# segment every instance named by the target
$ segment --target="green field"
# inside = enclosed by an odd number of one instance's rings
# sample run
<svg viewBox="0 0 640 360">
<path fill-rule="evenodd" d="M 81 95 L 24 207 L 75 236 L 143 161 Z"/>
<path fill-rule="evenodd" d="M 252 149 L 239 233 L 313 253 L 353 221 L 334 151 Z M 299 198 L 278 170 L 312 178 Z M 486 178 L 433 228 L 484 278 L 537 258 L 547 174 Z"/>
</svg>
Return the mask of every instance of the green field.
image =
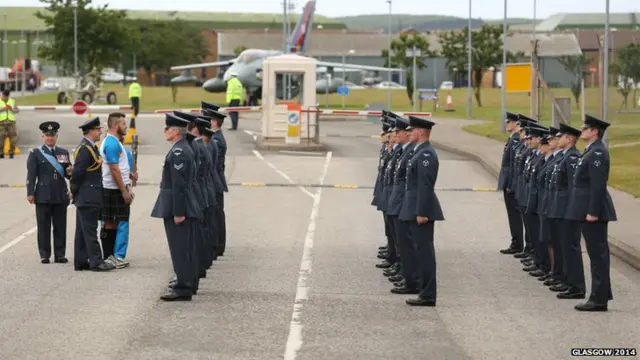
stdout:
<svg viewBox="0 0 640 360">
<path fill-rule="evenodd" d="M 617 114 L 617 110 L 622 101 L 621 96 L 612 88 L 609 93 L 609 120 L 613 125 L 610 129 L 610 137 L 612 164 L 610 184 L 640 197 L 640 161 L 639 157 L 640 145 L 617 147 L 623 144 L 632 144 L 640 141 L 640 114 Z M 199 108 L 201 100 L 224 104 L 224 94 L 211 94 L 198 87 L 183 87 L 179 88 L 176 104 L 172 103 L 171 89 L 167 87 L 144 87 L 140 111 L 151 111 L 159 109 Z M 476 107 L 475 100 L 472 109 L 473 119 L 488 120 L 484 123 L 465 126 L 466 131 L 500 141 L 506 140 L 507 135 L 501 133 L 501 98 L 499 89 L 482 89 L 483 107 Z M 368 104 L 387 104 L 387 90 L 366 90 L 352 90 L 345 100 L 345 108 L 363 110 Z M 440 107 L 433 115 L 439 118 L 466 118 L 466 105 L 467 93 L 466 89 L 457 89 L 451 93 L 455 112 L 444 112 L 446 93 L 441 92 L 439 101 Z M 529 115 L 529 96 L 525 93 L 507 94 L 507 111 Z M 56 94 L 39 94 L 18 99 L 20 105 L 56 105 Z M 393 110 L 398 111 L 411 111 L 411 106 L 405 90 L 392 90 Z M 340 109 L 342 105 L 342 97 L 336 93 L 328 96 L 318 94 L 316 100 L 323 108 Z M 586 113 L 598 115 L 598 89 L 586 89 Z M 128 105 L 128 88 L 120 85 L 107 85 L 105 89 L 114 90 L 118 98 L 118 104 Z M 551 122 L 551 106 L 549 100 L 541 96 L 541 121 L 548 126 Z M 571 124 L 578 128 L 581 123 L 580 112 L 573 102 Z M 569 89 L 553 89 L 554 95 L 558 97 L 570 96 Z M 432 111 L 432 103 L 424 101 L 422 111 Z"/>
</svg>

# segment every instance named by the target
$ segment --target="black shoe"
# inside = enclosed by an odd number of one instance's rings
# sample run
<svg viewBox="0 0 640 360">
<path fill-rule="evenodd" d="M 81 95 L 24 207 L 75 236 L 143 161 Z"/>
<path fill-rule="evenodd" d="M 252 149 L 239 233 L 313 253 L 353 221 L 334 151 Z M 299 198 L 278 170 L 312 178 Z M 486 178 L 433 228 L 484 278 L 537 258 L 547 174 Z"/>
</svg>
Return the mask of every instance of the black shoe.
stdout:
<svg viewBox="0 0 640 360">
<path fill-rule="evenodd" d="M 503 254 L 512 255 L 518 253 L 522 251 L 522 249 L 515 248 L 511 247 L 508 248 L 499 250 L 501 251 L 499 252 Z"/>
<path fill-rule="evenodd" d="M 552 277 L 546 280 L 545 280 L 543 284 L 546 286 L 553 286 L 562 284 L 562 281 Z"/>
<path fill-rule="evenodd" d="M 56 257 L 54 260 L 55 263 L 68 263 L 68 259 L 64 257 Z"/>
<path fill-rule="evenodd" d="M 383 262 L 375 265 L 377 267 L 375 268 L 387 269 L 391 267 L 392 265 L 392 264 L 386 261 Z"/>
<path fill-rule="evenodd" d="M 417 294 L 419 293 L 418 289 L 413 288 L 409 288 L 405 286 L 401 287 L 396 287 L 390 290 L 391 293 L 396 294 Z"/>
<path fill-rule="evenodd" d="M 403 279 L 404 279 L 402 275 L 399 274 L 388 278 L 389 281 L 392 282 L 397 282 L 402 280 Z"/>
<path fill-rule="evenodd" d="M 529 253 L 527 252 L 519 252 L 514 255 L 515 258 L 522 259 L 529 257 Z"/>
<path fill-rule="evenodd" d="M 413 306 L 422 306 L 435 307 L 436 305 L 436 301 L 434 300 L 427 300 L 419 298 L 415 298 L 417 299 L 408 299 L 406 300 L 406 304 Z"/>
<path fill-rule="evenodd" d="M 560 283 L 560 284 L 554 285 L 549 288 L 549 290 L 556 292 L 564 292 L 570 289 L 569 288 L 566 284 Z"/>
<path fill-rule="evenodd" d="M 388 254 L 386 252 L 384 253 L 379 253 L 377 256 L 377 258 L 382 259 L 386 259 L 388 258 Z"/>
<path fill-rule="evenodd" d="M 14 154 L 10 154 L 9 157 L 10 159 L 14 159 Z"/>
<path fill-rule="evenodd" d="M 530 272 L 529 271 L 529 275 L 534 277 L 541 278 L 545 276 L 548 276 L 548 273 L 545 271 L 541 269 L 537 269 L 537 270 Z"/>
<path fill-rule="evenodd" d="M 48 264 L 50 263 L 50 259 L 48 258 L 42 258 L 41 261 L 42 264 Z"/>
<path fill-rule="evenodd" d="M 91 270 L 90 265 L 87 263 L 83 264 L 74 264 L 74 270 L 76 271 Z"/>
<path fill-rule="evenodd" d="M 387 250 L 387 246 L 380 246 L 379 245 L 378 250 Z"/>
<path fill-rule="evenodd" d="M 402 281 L 396 282 L 393 283 L 394 287 L 402 288 L 400 287 L 406 287 L 406 283 L 403 278 L 403 280 Z"/>
<path fill-rule="evenodd" d="M 92 271 L 101 272 L 111 271 L 116 269 L 115 265 L 113 264 L 104 262 L 104 263 L 101 264 L 95 267 L 91 268 Z"/>
<path fill-rule="evenodd" d="M 574 290 L 570 289 L 565 292 L 561 292 L 556 295 L 558 299 L 584 299 L 585 297 L 585 293 L 578 290 Z"/>
<path fill-rule="evenodd" d="M 160 296 L 160 299 L 164 301 L 191 301 L 192 299 L 192 295 L 181 295 L 175 292 L 172 291 L 167 294 Z"/>
<path fill-rule="evenodd" d="M 579 311 L 596 312 L 608 311 L 608 307 L 606 303 L 604 304 L 597 304 L 593 302 L 589 299 L 587 302 L 579 304 L 574 307 L 574 309 Z"/>
<path fill-rule="evenodd" d="M 531 266 L 526 266 L 525 268 L 521 269 L 526 272 L 531 272 L 536 270 L 539 268 L 535 265 L 529 265 Z"/>
<path fill-rule="evenodd" d="M 206 275 L 206 271 L 201 271 L 199 275 L 199 278 L 206 278 L 207 274 Z"/>
</svg>

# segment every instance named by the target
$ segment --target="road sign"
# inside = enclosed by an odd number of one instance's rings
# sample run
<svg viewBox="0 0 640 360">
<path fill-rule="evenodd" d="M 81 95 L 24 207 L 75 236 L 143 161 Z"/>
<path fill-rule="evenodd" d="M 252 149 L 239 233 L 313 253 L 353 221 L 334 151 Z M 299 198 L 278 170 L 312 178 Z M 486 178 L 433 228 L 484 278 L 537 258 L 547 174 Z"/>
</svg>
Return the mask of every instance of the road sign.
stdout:
<svg viewBox="0 0 640 360">
<path fill-rule="evenodd" d="M 75 114 L 79 115 L 83 115 L 88 110 L 88 106 L 87 103 L 82 100 L 76 100 L 72 105 L 72 110 Z"/>
<path fill-rule="evenodd" d="M 339 86 L 337 89 L 337 93 L 342 96 L 345 96 L 349 94 L 349 87 L 345 86 Z"/>
<path fill-rule="evenodd" d="M 512 63 L 506 65 L 506 84 L 505 88 L 506 92 L 531 92 L 531 84 L 532 70 L 531 63 Z"/>
<path fill-rule="evenodd" d="M 300 110 L 291 110 L 288 112 L 287 123 L 287 135 L 285 139 L 286 144 L 300 144 Z"/>
<path fill-rule="evenodd" d="M 438 100 L 438 89 L 419 89 L 419 99 L 422 100 Z"/>
</svg>

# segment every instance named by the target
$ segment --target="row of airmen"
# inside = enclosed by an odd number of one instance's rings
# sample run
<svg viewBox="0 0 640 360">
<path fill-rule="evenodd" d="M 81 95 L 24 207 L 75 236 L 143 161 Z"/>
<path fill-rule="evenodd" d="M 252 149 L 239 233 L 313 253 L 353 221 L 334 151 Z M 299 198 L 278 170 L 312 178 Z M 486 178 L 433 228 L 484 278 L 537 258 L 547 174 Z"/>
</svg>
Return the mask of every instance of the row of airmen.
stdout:
<svg viewBox="0 0 640 360">
<path fill-rule="evenodd" d="M 536 120 L 523 115 L 506 112 L 506 130 L 512 133 L 504 147 L 498 189 L 503 191 L 511 235 L 511 245 L 500 252 L 521 259 L 525 271 L 555 292 L 558 299 L 585 299 L 586 289 L 581 247 L 581 234 L 584 238 L 591 264 L 591 292 L 587 301 L 574 306 L 577 311 L 607 311 L 608 301 L 613 299 L 610 280 L 610 258 L 607 233 L 608 223 L 616 220 L 616 212 L 607 188 L 610 164 L 608 150 L 601 140 L 609 124 L 587 114 L 581 130 L 561 123 L 558 128 L 541 126 Z M 580 137 L 587 142 L 584 152 L 580 153 L 576 145 Z"/>
<path fill-rule="evenodd" d="M 385 260 L 377 265 L 394 285 L 390 292 L 397 294 L 417 294 L 418 298 L 405 300 L 407 304 L 413 306 L 435 306 L 437 298 L 436 259 L 434 244 L 434 235 L 435 221 L 444 221 L 444 216 L 435 189 L 439 167 L 438 155 L 430 142 L 432 129 L 435 124 L 428 120 L 412 116 L 406 119 L 389 111 L 383 110 L 380 158 L 372 203 L 383 214 L 387 244 L 379 248 L 378 257 Z"/>
<path fill-rule="evenodd" d="M 224 206 L 224 194 L 228 189 L 224 173 L 224 161 L 226 153 L 226 142 L 220 128 L 226 115 L 218 112 L 220 106 L 202 101 L 200 115 L 176 111 L 165 115 L 165 131 L 166 139 L 173 144 L 166 157 L 163 167 L 160 192 L 150 216 L 163 219 L 175 276 L 169 281 L 169 292 L 160 298 L 166 301 L 190 301 L 197 294 L 200 279 L 206 277 L 206 273 L 218 256 L 223 256 L 226 244 L 226 232 Z"/>
</svg>

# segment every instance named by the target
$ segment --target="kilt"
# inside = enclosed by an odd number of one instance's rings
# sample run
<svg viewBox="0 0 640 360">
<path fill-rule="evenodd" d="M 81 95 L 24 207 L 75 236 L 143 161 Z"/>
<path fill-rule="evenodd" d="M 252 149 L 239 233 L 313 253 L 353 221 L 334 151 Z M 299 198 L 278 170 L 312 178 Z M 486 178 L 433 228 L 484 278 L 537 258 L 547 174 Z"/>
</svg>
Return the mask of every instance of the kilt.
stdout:
<svg viewBox="0 0 640 360">
<path fill-rule="evenodd" d="M 109 189 L 103 188 L 103 202 L 101 210 L 101 220 L 106 221 L 118 222 L 123 221 L 129 221 L 130 213 L 130 205 L 125 204 L 121 191 L 118 189 Z"/>
</svg>

